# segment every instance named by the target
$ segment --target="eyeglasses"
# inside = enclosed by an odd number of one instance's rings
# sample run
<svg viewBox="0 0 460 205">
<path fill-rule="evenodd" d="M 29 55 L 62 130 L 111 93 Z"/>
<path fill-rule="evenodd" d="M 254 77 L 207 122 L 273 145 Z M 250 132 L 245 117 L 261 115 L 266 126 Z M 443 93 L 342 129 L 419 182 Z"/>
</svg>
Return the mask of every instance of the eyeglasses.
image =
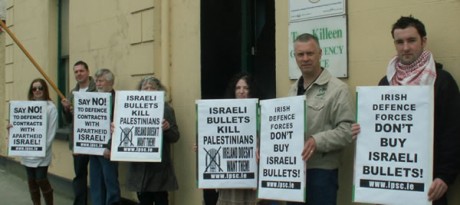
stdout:
<svg viewBox="0 0 460 205">
<path fill-rule="evenodd" d="M 33 92 L 38 91 L 43 91 L 44 87 L 43 89 L 43 86 L 39 86 L 37 87 L 32 87 L 32 90 Z"/>
</svg>

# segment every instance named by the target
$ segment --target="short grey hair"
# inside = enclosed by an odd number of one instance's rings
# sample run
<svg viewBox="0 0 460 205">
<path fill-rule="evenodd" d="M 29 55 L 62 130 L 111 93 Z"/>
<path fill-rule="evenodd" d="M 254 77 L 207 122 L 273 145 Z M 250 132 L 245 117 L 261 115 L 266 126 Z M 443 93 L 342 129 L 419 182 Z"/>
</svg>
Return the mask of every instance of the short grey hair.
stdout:
<svg viewBox="0 0 460 205">
<path fill-rule="evenodd" d="M 115 81 L 115 77 L 114 75 L 109 69 L 105 68 L 101 68 L 96 71 L 95 76 L 96 78 L 103 77 L 109 82 L 111 82 L 113 85 Z"/>
<path fill-rule="evenodd" d="M 320 44 L 318 38 L 315 36 L 309 33 L 304 33 L 296 37 L 296 40 L 295 38 L 294 43 L 299 42 L 305 42 L 303 43 L 310 41 L 310 40 L 314 40 L 317 44 L 320 49 Z"/>
</svg>

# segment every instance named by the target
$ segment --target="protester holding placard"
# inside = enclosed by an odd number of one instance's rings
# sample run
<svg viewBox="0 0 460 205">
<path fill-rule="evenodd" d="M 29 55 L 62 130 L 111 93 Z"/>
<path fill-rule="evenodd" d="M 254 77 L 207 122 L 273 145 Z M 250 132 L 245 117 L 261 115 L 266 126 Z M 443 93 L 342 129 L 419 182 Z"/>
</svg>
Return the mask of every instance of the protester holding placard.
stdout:
<svg viewBox="0 0 460 205">
<path fill-rule="evenodd" d="M 321 67 L 320 63 L 322 52 L 318 39 L 310 34 L 306 33 L 298 36 L 294 42 L 294 55 L 302 75 L 292 86 L 289 92 L 289 96 L 302 95 L 306 95 L 307 108 L 307 129 L 305 142 L 303 150 L 301 154 L 303 159 L 307 161 L 307 177 L 306 184 L 307 204 L 312 205 L 337 204 L 338 177 L 338 168 L 340 164 L 341 150 L 351 143 L 352 139 L 351 125 L 354 119 L 354 113 L 351 104 L 350 93 L 346 84 L 331 75 L 329 71 Z M 288 202 L 288 204 L 299 204 L 294 202 Z"/>
<path fill-rule="evenodd" d="M 447 199 L 446 195 L 448 188 L 454 181 L 459 171 L 460 161 L 460 140 L 459 136 L 460 130 L 458 116 L 460 116 L 460 96 L 457 84 L 449 72 L 443 69 L 443 65 L 435 62 L 433 55 L 430 51 L 425 50 L 427 43 L 427 34 L 423 23 L 412 16 L 401 17 L 393 26 L 391 31 L 397 54 L 389 63 L 387 70 L 387 75 L 380 80 L 379 85 L 389 85 L 393 86 L 406 85 L 433 85 L 435 98 L 434 117 L 434 163 L 433 181 L 429 190 L 428 195 L 429 200 L 433 201 L 433 205 L 447 205 Z"/>
<path fill-rule="evenodd" d="M 168 191 L 174 191 L 178 189 L 178 184 L 171 157 L 171 144 L 176 142 L 180 139 L 180 135 L 176 121 L 175 114 L 173 109 L 169 104 L 165 102 L 164 111 L 164 118 L 162 122 L 163 137 L 162 158 L 162 162 L 130 162 L 128 175 L 126 183 L 127 189 L 136 191 L 140 204 L 141 205 L 169 205 L 168 195 Z M 150 91 L 165 91 L 166 89 L 156 77 L 146 77 L 139 82 L 139 90 Z"/>
<path fill-rule="evenodd" d="M 72 123 L 71 130 L 69 138 L 69 148 L 73 151 L 73 143 L 74 139 L 73 130 L 73 104 L 74 97 L 73 92 L 96 92 L 96 85 L 93 79 L 90 75 L 88 64 L 83 61 L 77 61 L 74 65 L 73 69 L 75 77 L 77 82 L 76 86 L 71 90 L 67 99 L 62 99 L 61 103 L 63 107 L 63 111 L 65 118 L 67 122 Z M 74 201 L 73 205 L 87 205 L 87 189 L 88 185 L 87 180 L 88 173 L 89 155 L 77 154 L 79 155 L 73 154 L 73 160 L 75 176 L 72 182 L 74 194 Z"/>
<path fill-rule="evenodd" d="M 250 75 L 243 73 L 239 73 L 234 76 L 228 85 L 226 93 L 226 98 L 234 98 L 238 99 L 251 98 L 256 97 L 256 91 L 253 79 Z M 250 189 L 218 189 L 219 194 L 218 197 L 217 205 L 244 205 L 255 204 L 257 200 L 256 190 Z"/>
<path fill-rule="evenodd" d="M 21 158 L 21 164 L 24 165 L 27 173 L 28 185 L 32 201 L 34 205 L 40 205 L 40 190 L 47 205 L 53 205 L 53 190 L 47 177 L 48 173 L 48 167 L 51 163 L 52 147 L 52 142 L 55 136 L 57 128 L 57 111 L 55 106 L 49 96 L 49 92 L 47 84 L 43 79 L 39 78 L 32 81 L 29 88 L 28 95 L 28 100 L 33 101 L 47 101 L 46 112 L 47 117 L 46 128 L 47 126 L 46 135 L 46 155 L 43 157 L 38 157 L 30 156 Z M 11 123 L 8 128 L 8 129 L 12 127 Z"/>
<path fill-rule="evenodd" d="M 119 204 L 121 200 L 121 195 L 118 178 L 118 162 L 110 161 L 110 153 L 111 141 L 109 140 L 105 150 L 103 156 L 93 155 L 90 156 L 90 175 L 91 195 L 92 205 L 106 205 Z M 97 70 L 95 74 L 96 81 L 96 85 L 98 92 L 108 92 L 112 93 L 111 104 L 111 118 L 113 118 L 113 100 L 115 96 L 115 92 L 113 89 L 115 78 L 114 74 L 108 69 L 103 68 Z"/>
</svg>

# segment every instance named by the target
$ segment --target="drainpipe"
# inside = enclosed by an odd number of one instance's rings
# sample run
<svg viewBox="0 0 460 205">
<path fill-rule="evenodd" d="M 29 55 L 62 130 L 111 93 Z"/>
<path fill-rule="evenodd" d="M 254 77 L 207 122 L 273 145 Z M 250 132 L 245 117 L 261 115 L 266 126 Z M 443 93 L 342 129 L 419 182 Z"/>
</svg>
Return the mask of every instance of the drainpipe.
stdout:
<svg viewBox="0 0 460 205">
<path fill-rule="evenodd" d="M 166 100 L 170 101 L 169 100 L 171 97 L 170 73 L 170 50 L 169 25 L 170 15 L 169 4 L 169 0 L 161 0 L 161 32 L 160 36 L 161 58 L 161 74 L 160 78 L 162 82 L 169 92 Z"/>
<path fill-rule="evenodd" d="M 169 36 L 170 10 L 169 4 L 170 0 L 160 0 L 161 4 L 161 35 L 160 39 L 161 53 L 161 71 L 160 78 L 164 86 L 167 88 L 168 92 L 167 96 L 165 96 L 165 102 L 172 102 L 172 91 L 170 83 L 170 40 Z M 170 198 L 170 202 L 175 205 L 175 192 L 172 192 Z M 171 156 L 174 160 L 175 153 L 174 146 L 171 146 Z"/>
</svg>

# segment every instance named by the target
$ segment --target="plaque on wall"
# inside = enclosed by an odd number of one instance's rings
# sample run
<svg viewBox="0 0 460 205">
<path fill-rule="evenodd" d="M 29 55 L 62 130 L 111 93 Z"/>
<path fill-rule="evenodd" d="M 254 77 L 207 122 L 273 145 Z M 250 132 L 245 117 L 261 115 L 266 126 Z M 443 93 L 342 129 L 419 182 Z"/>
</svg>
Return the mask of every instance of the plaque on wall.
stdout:
<svg viewBox="0 0 460 205">
<path fill-rule="evenodd" d="M 348 68 L 348 57 L 347 36 L 346 15 L 332 17 L 296 22 L 291 22 L 289 25 L 289 75 L 290 79 L 296 79 L 302 75 L 296 63 L 294 52 L 294 47 L 293 42 L 296 37 L 304 33 L 309 33 L 316 36 L 319 40 L 322 51 L 321 66 L 326 69 L 334 76 L 340 78 L 344 78 L 348 77 L 347 66 Z"/>
<path fill-rule="evenodd" d="M 289 11 L 290 18 L 290 22 L 300 21 L 310 19 L 322 18 L 327 17 L 340 15 L 344 15 L 346 12 L 346 0 L 290 0 Z"/>
</svg>

